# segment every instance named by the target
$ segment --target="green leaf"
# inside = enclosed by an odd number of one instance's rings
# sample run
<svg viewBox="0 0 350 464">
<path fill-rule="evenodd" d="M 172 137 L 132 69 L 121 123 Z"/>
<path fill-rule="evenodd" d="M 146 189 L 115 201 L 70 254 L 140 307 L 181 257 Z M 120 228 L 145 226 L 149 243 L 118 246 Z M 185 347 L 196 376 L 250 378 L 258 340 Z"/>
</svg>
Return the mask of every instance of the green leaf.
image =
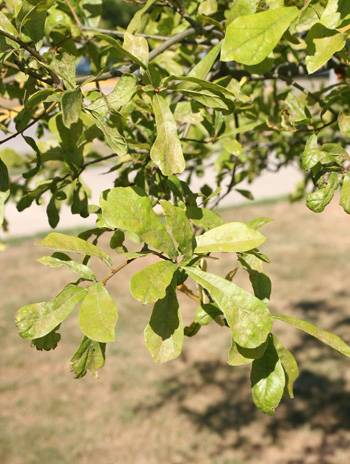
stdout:
<svg viewBox="0 0 350 464">
<path fill-rule="evenodd" d="M 342 34 L 336 31 L 328 29 L 319 23 L 313 26 L 309 31 L 306 37 L 307 50 L 306 63 L 308 73 L 311 74 L 315 72 L 323 66 L 333 55 L 344 47 L 346 42 Z"/>
<path fill-rule="evenodd" d="M 82 108 L 83 97 L 80 88 L 72 91 L 67 91 L 64 93 L 61 101 L 63 114 L 63 123 L 67 128 L 71 128 L 71 125 L 75 123 L 79 120 L 80 113 Z"/>
<path fill-rule="evenodd" d="M 179 246 L 180 251 L 185 255 L 184 258 L 188 258 L 192 256 L 195 245 L 194 235 L 192 228 L 184 210 L 178 207 L 174 206 L 169 202 L 165 200 L 160 202 L 164 212 L 166 216 L 166 221 L 169 226 L 172 230 L 172 234 Z"/>
<path fill-rule="evenodd" d="M 212 304 L 202 304 L 204 305 L 199 306 L 196 311 L 194 322 L 197 323 L 202 326 L 207 325 L 214 319 L 219 316 L 222 315 L 222 312 L 216 305 Z"/>
<path fill-rule="evenodd" d="M 225 11 L 225 15 L 227 19 L 226 24 L 226 25 L 230 24 L 233 20 L 240 16 L 255 14 L 257 7 L 257 0 L 237 0 L 234 4 L 233 8 L 230 9 Z"/>
<path fill-rule="evenodd" d="M 25 107 L 29 109 L 31 109 L 35 107 L 47 99 L 47 98 L 55 93 L 57 93 L 57 89 L 47 88 L 38 91 L 32 94 L 25 103 Z"/>
<path fill-rule="evenodd" d="M 118 316 L 117 308 L 112 298 L 105 287 L 104 287 L 102 282 L 97 282 L 88 287 L 88 292 L 79 309 L 79 324 L 80 328 L 85 335 L 95 341 L 103 343 L 115 341 L 115 327 L 117 322 Z"/>
<path fill-rule="evenodd" d="M 76 380 L 85 376 L 88 370 L 90 370 L 93 377 L 98 378 L 97 370 L 103 367 L 105 363 L 105 343 L 101 343 L 90 339 L 87 337 L 85 335 L 78 349 L 72 358 L 70 364 L 70 369 L 75 375 Z"/>
<path fill-rule="evenodd" d="M 2 12 L 0 10 L 0 30 L 4 31 L 16 37 L 18 35 L 18 31 L 17 30 L 6 15 Z M 9 39 L 5 38 L 6 42 L 7 43 L 15 48 L 19 48 L 19 44 Z"/>
<path fill-rule="evenodd" d="M 192 337 L 196 335 L 199 331 L 201 327 L 200 323 L 192 322 L 190 326 L 186 326 L 184 329 L 184 335 L 188 337 Z"/>
<path fill-rule="evenodd" d="M 203 15 L 211 15 L 217 12 L 218 8 L 217 0 L 203 0 L 205 1 L 201 1 L 198 10 L 198 14 Z"/>
<path fill-rule="evenodd" d="M 185 168 L 185 161 L 183 156 L 181 144 L 178 136 L 176 122 L 172 113 L 166 100 L 158 94 L 154 94 L 152 102 L 157 130 L 157 137 L 151 149 L 150 156 L 160 169 L 163 175 L 168 176 L 177 173 L 181 173 Z"/>
<path fill-rule="evenodd" d="M 63 80 L 66 88 L 72 90 L 76 87 L 76 77 L 75 73 L 76 63 L 76 57 L 70 53 L 64 52 L 61 54 L 57 54 L 55 57 L 55 62 L 51 65 L 51 69 L 57 73 Z"/>
<path fill-rule="evenodd" d="M 176 278 L 174 278 L 171 284 L 167 289 L 166 295 L 163 299 L 159 300 L 155 303 L 149 324 L 145 327 L 144 335 L 147 347 L 155 361 L 161 363 L 177 358 L 181 354 L 184 336 L 183 324 L 176 295 Z"/>
<path fill-rule="evenodd" d="M 148 12 L 146 11 L 158 0 L 148 0 L 144 6 L 139 10 L 137 11 L 127 27 L 127 31 L 132 34 L 133 34 L 140 29 L 142 21 L 144 14 Z"/>
<path fill-rule="evenodd" d="M 261 300 L 270 299 L 271 291 L 271 281 L 264 271 L 262 261 L 257 257 L 251 254 L 244 254 L 243 257 L 239 257 L 238 261 L 243 269 L 244 269 L 249 273 L 249 277 L 253 287 L 255 296 Z"/>
<path fill-rule="evenodd" d="M 26 339 L 35 339 L 43 337 L 49 333 L 59 325 L 71 312 L 76 304 L 78 304 L 84 297 L 87 289 L 78 287 L 73 284 L 68 284 L 62 291 L 52 302 L 45 302 L 28 305 L 20 308 L 16 316 L 15 322 L 20 335 Z"/>
<path fill-rule="evenodd" d="M 143 190 L 136 186 L 132 187 L 119 187 L 103 193 L 100 199 L 100 203 L 102 208 L 102 217 L 108 227 L 120 229 L 137 234 L 142 241 L 155 248 L 164 252 L 173 259 L 176 259 L 177 255 L 175 247 L 173 242 L 165 227 L 158 218 L 154 212 L 149 198 Z"/>
<path fill-rule="evenodd" d="M 291 352 L 287 350 L 277 338 L 274 334 L 273 337 L 273 342 L 278 354 L 280 361 L 281 359 L 282 366 L 284 370 L 286 383 L 284 390 L 284 395 L 290 398 L 294 398 L 293 389 L 293 385 L 299 374 L 298 366 L 296 361 L 294 357 Z"/>
<path fill-rule="evenodd" d="M 112 268 L 112 263 L 111 259 L 105 252 L 95 245 L 77 237 L 59 233 L 52 232 L 40 242 L 35 243 L 37 244 L 54 250 L 62 251 L 79 253 L 80 254 L 98 257 L 100 259 L 107 265 Z"/>
<path fill-rule="evenodd" d="M 171 89 L 179 92 L 190 98 L 191 98 L 208 107 L 220 109 L 229 109 L 236 100 L 236 97 L 234 93 L 222 86 L 199 78 L 188 76 L 168 76 L 165 81 L 176 80 L 181 82 L 168 87 Z"/>
<path fill-rule="evenodd" d="M 35 339 L 31 341 L 31 347 L 35 347 L 38 351 L 47 351 L 54 350 L 57 346 L 61 338 L 60 334 L 56 332 L 57 328 L 55 328 L 45 336 Z"/>
<path fill-rule="evenodd" d="M 343 112 L 339 114 L 338 118 L 338 122 L 339 128 L 342 133 L 345 137 L 350 138 L 350 115 L 347 114 Z"/>
<path fill-rule="evenodd" d="M 123 47 L 118 41 L 104 34 L 99 33 L 95 33 L 95 36 L 111 45 L 118 52 L 140 66 L 141 67 L 145 69 L 147 69 L 147 67 L 141 59 L 129 51 L 124 48 Z"/>
<path fill-rule="evenodd" d="M 285 7 L 272 10 L 264 11 L 255 14 L 242 16 L 238 17 L 228 25 L 221 53 L 221 61 L 236 61 L 243 64 L 250 65 L 254 65 L 259 63 L 265 59 L 278 43 L 283 34 L 297 17 L 299 13 L 298 9 L 294 7 Z"/>
<path fill-rule="evenodd" d="M 7 167 L 0 157 L 0 229 L 2 225 L 4 220 L 4 207 L 5 203 L 8 198 L 10 193 L 9 176 L 8 172 Z"/>
<path fill-rule="evenodd" d="M 107 96 L 107 100 L 110 106 L 115 110 L 119 109 L 126 104 L 132 99 L 135 94 L 137 90 L 137 78 L 135 74 L 124 73 L 119 79 L 113 91 Z"/>
<path fill-rule="evenodd" d="M 87 24 L 92 27 L 98 27 L 100 20 L 102 12 L 102 10 L 103 0 L 83 0 L 84 1 L 80 2 L 82 9 L 82 10 L 86 19 Z"/>
<path fill-rule="evenodd" d="M 253 399 L 257 407 L 264 413 L 268 415 L 272 415 L 275 413 L 275 409 L 279 404 L 284 392 L 285 384 L 286 383 L 284 370 L 273 342 L 272 336 L 270 336 L 268 346 L 263 356 L 260 358 L 253 361 L 251 373 L 251 380 Z"/>
<path fill-rule="evenodd" d="M 160 261 L 147 267 L 133 275 L 131 279 L 131 292 L 135 298 L 144 304 L 157 302 L 156 301 L 165 297 L 167 288 L 170 284 L 173 278 L 174 274 L 178 269 L 176 265 L 170 261 Z"/>
<path fill-rule="evenodd" d="M 124 35 L 124 39 L 123 48 L 141 61 L 147 69 L 149 58 L 149 49 L 147 41 L 144 37 L 137 37 L 126 31 Z"/>
<path fill-rule="evenodd" d="M 230 349 L 228 357 L 228 365 L 235 366 L 252 363 L 254 359 L 258 359 L 263 356 L 267 348 L 268 344 L 268 339 L 258 347 L 251 349 L 241 347 L 233 340 L 232 340 Z"/>
<path fill-rule="evenodd" d="M 94 118 L 96 122 L 97 127 L 103 132 L 106 142 L 111 149 L 114 150 L 117 155 L 123 156 L 127 153 L 128 149 L 126 141 L 124 137 L 119 133 L 118 129 L 114 126 L 110 126 L 106 120 L 96 111 L 91 111 L 91 113 Z"/>
<path fill-rule="evenodd" d="M 16 23 L 22 26 L 25 22 L 40 16 L 43 12 L 47 12 L 47 11 L 54 2 L 54 0 L 23 0 L 20 4 L 20 8 L 17 10 Z"/>
<path fill-rule="evenodd" d="M 237 222 L 231 222 L 219 226 L 206 232 L 202 235 L 196 237 L 197 246 L 195 250 L 196 253 L 219 252 L 244 252 L 260 246 L 267 239 L 260 232 L 250 227 L 243 223 Z"/>
<path fill-rule="evenodd" d="M 217 227 L 223 224 L 224 222 L 222 218 L 218 214 L 211 210 L 205 208 L 201 208 L 193 206 L 188 206 L 186 210 L 186 215 L 194 224 L 205 228 L 210 229 Z"/>
<path fill-rule="evenodd" d="M 205 80 L 212 67 L 216 60 L 221 49 L 222 41 L 213 47 L 205 56 L 205 57 L 198 62 L 191 70 L 187 76 L 199 79 Z"/>
<path fill-rule="evenodd" d="M 52 268 L 57 268 L 63 266 L 61 265 L 66 265 L 69 269 L 78 274 L 82 277 L 87 280 L 96 280 L 96 276 L 94 272 L 87 266 L 83 264 L 77 262 L 73 260 L 67 255 L 63 253 L 55 253 L 51 256 L 45 256 L 36 260 L 44 265 L 48 265 Z"/>
<path fill-rule="evenodd" d="M 350 173 L 348 173 L 344 176 L 341 191 L 340 204 L 343 208 L 346 213 L 350 214 Z"/>
<path fill-rule="evenodd" d="M 273 221 L 273 219 L 265 217 L 260 217 L 246 223 L 246 225 L 253 229 L 257 230 Z"/>
<path fill-rule="evenodd" d="M 25 179 L 29 179 L 29 178 L 33 177 L 39 172 L 41 164 L 41 155 L 37 145 L 34 139 L 28 136 L 26 136 L 22 135 L 28 145 L 35 151 L 36 155 L 36 166 L 32 169 L 22 174 Z"/>
<path fill-rule="evenodd" d="M 272 328 L 272 317 L 266 305 L 248 292 L 235 284 L 216 275 L 208 273 L 194 267 L 184 267 L 185 272 L 203 287 L 207 289 L 216 303 L 223 312 L 229 326 L 230 326 L 233 338 L 239 345 L 245 348 L 255 348 L 261 345 L 266 339 Z"/>
<path fill-rule="evenodd" d="M 279 315 L 275 315 L 273 318 L 293 326 L 303 331 L 319 340 L 345 356 L 350 357 L 350 346 L 344 342 L 341 338 L 334 334 L 326 331 L 317 327 L 311 323 L 295 318 L 291 316 Z"/>
<path fill-rule="evenodd" d="M 349 19 L 350 11 L 350 5 L 348 1 L 344 0 L 329 0 L 319 22 L 330 29 L 334 29 L 345 21 Z"/>
<path fill-rule="evenodd" d="M 339 183 L 338 175 L 335 173 L 331 173 L 329 179 L 328 183 L 326 187 L 318 190 L 318 191 L 308 194 L 306 204 L 308 208 L 317 213 L 322 212 L 325 208 L 331 201 L 334 195 L 335 191 L 338 187 Z"/>
</svg>

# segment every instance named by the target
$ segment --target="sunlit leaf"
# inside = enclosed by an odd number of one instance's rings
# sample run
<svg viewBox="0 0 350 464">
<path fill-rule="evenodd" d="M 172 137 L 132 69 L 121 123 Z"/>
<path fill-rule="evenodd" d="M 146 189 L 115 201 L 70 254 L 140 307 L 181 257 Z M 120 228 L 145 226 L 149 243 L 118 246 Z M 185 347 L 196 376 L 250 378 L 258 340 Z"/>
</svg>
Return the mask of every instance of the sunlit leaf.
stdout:
<svg viewBox="0 0 350 464">
<path fill-rule="evenodd" d="M 185 162 L 180 141 L 178 136 L 176 122 L 167 102 L 163 97 L 158 94 L 155 94 L 152 101 L 157 130 L 157 137 L 152 147 L 150 154 L 151 158 L 158 166 L 164 175 L 169 176 L 176 173 L 181 173 L 185 168 Z"/>
<path fill-rule="evenodd" d="M 340 204 L 344 209 L 346 213 L 350 214 L 350 173 L 348 173 L 344 176 L 341 191 Z"/>
<path fill-rule="evenodd" d="M 82 107 L 83 98 L 80 89 L 70 91 L 66 91 L 63 95 L 61 102 L 62 104 L 63 118 L 63 122 L 66 127 L 70 128 L 72 124 L 76 123 L 78 121 L 79 117 Z"/>
<path fill-rule="evenodd" d="M 156 302 L 158 300 L 165 297 L 167 287 L 169 286 L 178 267 L 170 261 L 160 261 L 147 267 L 133 275 L 131 279 L 131 292 L 135 298 L 144 304 Z"/>
<path fill-rule="evenodd" d="M 155 303 L 151 318 L 149 323 L 145 329 L 144 335 L 147 347 L 155 361 L 161 363 L 177 358 L 180 354 L 182 349 L 184 334 L 182 320 L 176 295 L 176 282 L 174 278 L 172 284 L 167 288 L 166 296 L 162 299 Z"/>
<path fill-rule="evenodd" d="M 149 55 L 149 50 L 147 40 L 143 37 L 137 37 L 128 32 L 125 32 L 124 39 L 123 48 L 137 58 L 143 63 L 144 67 L 148 67 Z"/>
<path fill-rule="evenodd" d="M 326 331 L 317 327 L 311 323 L 306 321 L 301 320 L 291 316 L 281 315 L 274 315 L 273 318 L 293 326 L 303 331 L 319 340 L 345 356 L 350 357 L 350 346 L 344 342 L 341 338 L 334 334 Z"/>
<path fill-rule="evenodd" d="M 72 358 L 70 364 L 70 369 L 75 375 L 76 380 L 85 376 L 88 370 L 90 370 L 93 377 L 98 378 L 97 370 L 103 367 L 105 362 L 105 343 L 101 343 L 90 339 L 87 337 L 85 335 L 78 349 Z"/>
<path fill-rule="evenodd" d="M 230 222 L 216 227 L 204 233 L 203 235 L 196 237 L 197 246 L 195 249 L 195 253 L 218 252 L 244 252 L 260 246 L 266 239 L 260 232 L 250 227 L 243 223 L 237 222 Z"/>
<path fill-rule="evenodd" d="M 96 276 L 94 272 L 87 266 L 83 264 L 77 262 L 73 260 L 66 254 L 57 252 L 50 256 L 45 256 L 36 260 L 45 265 L 49 265 L 52 268 L 57 268 L 63 266 L 61 265 L 66 265 L 69 269 L 78 274 L 85 279 L 90 280 L 96 280 Z"/>
<path fill-rule="evenodd" d="M 59 325 L 71 312 L 76 304 L 78 304 L 84 297 L 86 293 L 86 289 L 70 284 L 64 288 L 60 294 L 51 302 L 45 302 L 28 305 L 20 308 L 17 314 L 15 322 L 20 335 L 24 338 L 29 339 L 35 339 L 43 337 L 49 333 Z"/>
<path fill-rule="evenodd" d="M 263 356 L 253 361 L 251 373 L 251 380 L 253 399 L 257 407 L 264 413 L 268 415 L 273 415 L 283 395 L 286 381 L 284 371 L 276 349 L 274 345 L 272 336 L 270 336 L 268 340 L 268 346 L 264 352 Z"/>
<path fill-rule="evenodd" d="M 294 383 L 297 378 L 299 374 L 298 366 L 296 361 L 294 357 L 291 352 L 287 350 L 277 338 L 274 334 L 273 337 L 273 342 L 278 354 L 279 358 L 281 361 L 283 369 L 284 369 L 286 382 L 284 390 L 284 395 L 290 398 L 294 398 L 293 387 Z"/>
<path fill-rule="evenodd" d="M 153 247 L 166 253 L 172 258 L 176 258 L 177 255 L 174 244 L 164 225 L 163 225 L 154 212 L 149 198 L 143 190 L 135 186 L 125 188 L 119 187 L 103 193 L 100 199 L 100 203 L 102 208 L 102 217 L 108 226 L 112 228 L 117 228 L 137 234 L 141 240 Z"/>
<path fill-rule="evenodd" d="M 272 327 L 272 317 L 264 303 L 242 288 L 216 275 L 206 272 L 194 267 L 184 267 L 187 274 L 210 292 L 211 296 L 222 311 L 231 329 L 233 338 L 240 346 L 247 348 L 255 348 L 261 345 L 266 339 Z"/>
<path fill-rule="evenodd" d="M 110 258 L 105 252 L 95 245 L 77 237 L 59 233 L 53 232 L 46 237 L 41 241 L 36 243 L 37 244 L 54 250 L 79 253 L 80 254 L 98 257 L 100 259 L 106 264 L 111 267 L 112 263 Z"/>
<path fill-rule="evenodd" d="M 194 247 L 195 247 L 195 242 L 192 228 L 184 210 L 178 207 L 172 205 L 169 201 L 164 200 L 160 202 L 166 216 L 166 221 L 172 230 L 172 234 L 175 239 L 179 245 L 179 249 L 185 256 L 185 258 L 192 256 Z"/>
<path fill-rule="evenodd" d="M 277 9 L 265 11 L 259 13 L 248 15 L 238 17 L 228 25 L 221 53 L 221 61 L 236 61 L 243 64 L 252 65 L 259 63 L 265 59 L 278 43 L 284 33 L 289 27 L 292 22 L 299 15 L 299 10 L 294 7 L 286 7 Z"/>
<path fill-rule="evenodd" d="M 97 282 L 88 287 L 88 292 L 79 308 L 79 324 L 80 328 L 85 335 L 95 341 L 103 343 L 107 342 L 111 342 L 115 340 L 115 326 L 117 322 L 118 316 L 117 308 L 112 298 L 105 287 L 104 287 L 102 282 Z"/>
<path fill-rule="evenodd" d="M 233 339 L 231 342 L 231 346 L 229 351 L 228 360 L 228 365 L 235 366 L 252 363 L 254 359 L 258 359 L 263 356 L 267 348 L 268 344 L 268 339 L 257 347 L 252 349 L 240 347 Z"/>
</svg>

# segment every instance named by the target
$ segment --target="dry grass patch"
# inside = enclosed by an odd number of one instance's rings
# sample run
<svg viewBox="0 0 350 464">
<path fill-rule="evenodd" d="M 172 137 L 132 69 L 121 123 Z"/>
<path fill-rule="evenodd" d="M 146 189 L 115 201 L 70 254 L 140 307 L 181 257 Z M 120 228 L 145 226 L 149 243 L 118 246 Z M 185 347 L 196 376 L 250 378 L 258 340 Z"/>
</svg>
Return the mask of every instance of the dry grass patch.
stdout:
<svg viewBox="0 0 350 464">
<path fill-rule="evenodd" d="M 215 325 L 204 327 L 194 339 L 186 339 L 183 354 L 178 360 L 164 365 L 156 365 L 144 346 L 143 329 L 149 320 L 151 307 L 144 307 L 132 299 L 129 290 L 130 277 L 137 267 L 134 263 L 109 282 L 109 289 L 116 301 L 120 313 L 115 344 L 107 348 L 107 362 L 98 381 L 88 375 L 82 380 L 74 380 L 69 371 L 69 360 L 79 343 L 81 336 L 77 327 L 77 314 L 72 315 L 62 326 L 62 340 L 55 352 L 41 353 L 29 348 L 28 343 L 18 337 L 13 321 L 18 307 L 24 304 L 51 299 L 65 284 L 74 278 L 68 269 L 49 270 L 34 260 L 46 253 L 30 240 L 9 248 L 0 255 L 2 265 L 0 339 L 1 346 L 0 415 L 0 463 L 5 464 L 64 464 L 68 463 L 179 464 L 190 462 L 196 464 L 343 464 L 350 462 L 350 376 L 349 361 L 311 338 L 275 322 L 275 328 L 285 345 L 293 351 L 300 364 L 301 375 L 295 387 L 296 400 L 284 400 L 274 417 L 265 417 L 253 406 L 249 385 L 249 366 L 233 368 L 226 364 L 230 340 L 230 332 Z M 306 318 L 328 330 L 333 330 L 350 343 L 350 289 L 348 282 L 350 271 L 350 236 L 349 219 L 334 202 L 320 215 L 309 212 L 303 204 L 290 205 L 284 202 L 228 210 L 223 212 L 224 221 L 247 221 L 259 216 L 276 218 L 264 231 L 268 238 L 261 249 L 273 261 L 266 268 L 272 280 L 273 290 L 270 308 L 273 313 L 284 313 Z M 223 275 L 237 265 L 232 256 L 226 255 L 221 265 L 213 262 L 210 270 Z M 197 306 L 180 294 L 182 312 L 186 323 L 191 322 Z M 240 270 L 234 280 L 249 290 L 250 285 L 246 275 Z M 104 275 L 100 266 L 96 261 L 97 273 Z M 146 260 L 140 260 L 140 266 L 146 266 Z"/>
</svg>

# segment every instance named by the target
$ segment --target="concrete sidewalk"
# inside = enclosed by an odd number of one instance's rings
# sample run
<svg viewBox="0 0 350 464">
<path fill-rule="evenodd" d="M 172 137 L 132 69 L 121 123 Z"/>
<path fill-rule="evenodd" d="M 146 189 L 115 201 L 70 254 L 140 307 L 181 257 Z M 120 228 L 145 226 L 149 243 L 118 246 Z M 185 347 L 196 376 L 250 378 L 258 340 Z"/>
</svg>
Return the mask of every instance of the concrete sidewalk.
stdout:
<svg viewBox="0 0 350 464">
<path fill-rule="evenodd" d="M 287 195 L 292 192 L 297 182 L 303 178 L 300 172 L 297 168 L 290 167 L 282 169 L 276 173 L 265 172 L 261 177 L 257 179 L 250 185 L 246 182 L 239 183 L 239 188 L 251 191 L 255 200 L 260 200 Z M 5 239 L 9 237 L 33 235 L 50 229 L 45 211 L 46 205 L 39 206 L 34 203 L 31 207 L 19 213 L 13 203 L 7 203 L 5 207 L 5 216 L 9 224 L 9 235 L 1 231 L 0 238 Z M 91 188 L 92 192 L 90 203 L 98 205 L 100 193 L 105 190 L 113 187 L 113 183 L 115 178 L 115 173 L 104 173 L 108 168 L 95 168 L 83 173 L 82 178 L 87 185 Z M 63 205 L 60 215 L 60 222 L 55 230 L 58 231 L 78 227 L 89 228 L 95 225 L 96 216 L 92 215 L 86 219 L 82 218 L 78 215 L 72 215 L 69 207 Z M 226 207 L 251 202 L 237 192 L 231 191 L 229 195 L 225 197 L 220 205 Z M 214 176 L 212 171 L 207 171 L 204 177 L 195 179 L 192 184 L 194 191 L 199 191 L 200 186 L 207 184 L 215 188 Z"/>
</svg>

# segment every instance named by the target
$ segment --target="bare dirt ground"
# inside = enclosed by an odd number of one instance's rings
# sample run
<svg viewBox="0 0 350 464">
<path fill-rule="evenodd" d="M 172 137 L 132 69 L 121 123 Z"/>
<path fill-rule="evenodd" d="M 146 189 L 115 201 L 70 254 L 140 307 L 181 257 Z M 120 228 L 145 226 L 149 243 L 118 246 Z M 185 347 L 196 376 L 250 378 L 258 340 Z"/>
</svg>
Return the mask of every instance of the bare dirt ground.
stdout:
<svg viewBox="0 0 350 464">
<path fill-rule="evenodd" d="M 37 301 L 48 301 L 68 282 L 76 278 L 67 269 L 49 270 L 34 260 L 48 251 L 32 245 L 35 240 L 29 240 L 8 248 L 0 255 L 2 274 L 0 286 L 0 348 L 1 352 L 0 401 L 0 463 L 5 464 L 157 464 L 161 463 L 178 464 L 346 464 L 350 462 L 350 360 L 309 337 L 276 321 L 274 329 L 285 346 L 296 355 L 301 373 L 296 383 L 294 400 L 284 399 L 275 416 L 265 417 L 254 407 L 249 387 L 249 366 L 233 368 L 226 364 L 230 341 L 229 331 L 212 324 L 203 328 L 195 338 L 185 340 L 183 353 L 179 359 L 164 365 L 156 365 L 144 346 L 143 329 L 149 320 L 151 307 L 143 307 L 132 299 L 129 290 L 130 277 L 137 267 L 134 262 L 108 283 L 119 310 L 116 342 L 108 347 L 106 365 L 97 381 L 88 374 L 83 380 L 74 380 L 69 371 L 69 360 L 79 344 L 81 336 L 77 327 L 77 314 L 72 314 L 61 328 L 62 340 L 55 352 L 39 353 L 17 335 L 13 320 L 19 306 Z M 260 216 L 276 218 L 263 231 L 268 239 L 261 249 L 273 262 L 265 267 L 274 283 L 270 311 L 302 317 L 350 341 L 350 219 L 334 201 L 323 214 L 317 215 L 309 211 L 302 203 L 293 205 L 283 202 L 231 209 L 221 213 L 226 221 L 247 221 Z M 226 255 L 222 265 L 212 264 L 210 270 L 223 276 L 237 265 L 234 256 Z M 180 303 L 185 323 L 191 322 L 197 305 L 180 294 Z M 239 269 L 235 282 L 249 289 L 248 277 Z M 102 277 L 105 271 L 95 262 L 97 271 Z M 115 255 L 115 265 L 122 261 Z M 146 266 L 147 262 L 141 260 L 139 265 Z"/>
</svg>

